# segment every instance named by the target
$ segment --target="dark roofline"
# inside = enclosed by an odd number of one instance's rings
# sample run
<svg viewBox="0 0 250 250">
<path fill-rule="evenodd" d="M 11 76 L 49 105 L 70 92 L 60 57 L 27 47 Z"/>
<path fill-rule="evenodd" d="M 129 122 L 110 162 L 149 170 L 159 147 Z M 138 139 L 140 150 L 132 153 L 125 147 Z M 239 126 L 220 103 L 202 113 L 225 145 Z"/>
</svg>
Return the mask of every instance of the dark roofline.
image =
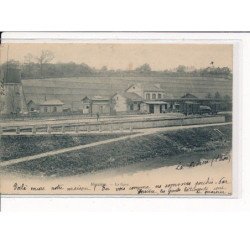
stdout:
<svg viewBox="0 0 250 250">
<path fill-rule="evenodd" d="M 86 99 L 92 100 L 87 96 L 83 97 L 81 100 L 82 102 L 85 98 Z"/>
<path fill-rule="evenodd" d="M 120 92 L 118 92 L 114 94 L 111 98 L 112 98 L 116 95 L 120 95 L 123 96 L 128 99 L 132 99 L 128 97 L 125 95 L 130 95 L 130 94 L 134 95 L 138 97 L 139 98 L 134 101 L 139 101 L 143 100 L 143 98 L 137 94 L 133 92 L 128 92 L 124 91 L 122 92 L 118 93 Z"/>
<path fill-rule="evenodd" d="M 27 105 L 31 103 L 31 102 L 35 104 L 38 104 L 36 103 L 32 100 L 29 100 L 27 103 Z"/>
<path fill-rule="evenodd" d="M 131 84 L 129 87 L 124 90 L 125 93 L 129 88 L 130 88 L 136 84 Z"/>
<path fill-rule="evenodd" d="M 159 90 L 147 90 L 143 89 L 146 87 L 143 85 L 142 86 L 142 91 L 144 92 L 148 92 L 146 91 L 151 92 L 160 92 L 158 91 L 166 93 L 165 92 L 165 90 L 160 87 L 159 87 L 154 84 L 151 84 Z M 129 87 L 124 90 L 124 92 L 125 92 L 133 86 L 137 84 L 136 83 L 129 86 Z"/>
<path fill-rule="evenodd" d="M 117 93 L 115 93 L 109 98 L 111 99 L 116 95 L 121 93 L 115 92 Z"/>
<path fill-rule="evenodd" d="M 90 100 L 91 101 L 111 101 L 109 100 L 113 97 L 111 96 L 112 97 L 108 97 L 100 98 L 100 99 L 92 97 L 93 98 L 86 96 L 80 100 L 82 101 L 86 99 Z"/>
<path fill-rule="evenodd" d="M 188 92 L 184 94 L 181 98 L 186 99 L 198 99 L 198 97 Z M 185 97 L 189 95 L 190 96 L 193 96 L 189 98 L 187 98 Z"/>
<path fill-rule="evenodd" d="M 64 101 L 63 103 L 60 99 L 52 99 L 50 100 L 46 100 L 39 104 L 41 106 L 63 106 L 64 105 Z M 61 102 L 60 103 L 56 102 L 57 101 Z M 54 103 L 51 101 L 55 101 Z M 53 103 L 48 103 L 51 102 Z"/>
</svg>

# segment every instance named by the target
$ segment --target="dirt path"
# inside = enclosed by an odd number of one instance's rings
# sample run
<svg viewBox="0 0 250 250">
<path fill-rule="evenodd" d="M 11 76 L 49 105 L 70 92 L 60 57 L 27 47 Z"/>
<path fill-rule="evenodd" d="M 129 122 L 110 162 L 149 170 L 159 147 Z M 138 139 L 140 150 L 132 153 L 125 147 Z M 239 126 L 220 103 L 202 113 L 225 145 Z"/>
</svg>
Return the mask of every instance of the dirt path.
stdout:
<svg viewBox="0 0 250 250">
<path fill-rule="evenodd" d="M 157 128 L 145 129 L 137 130 L 138 133 L 130 135 L 123 136 L 116 138 L 92 143 L 88 144 L 71 147 L 52 151 L 31 156 L 24 157 L 16 159 L 0 162 L 0 167 L 4 167 L 19 163 L 33 160 L 42 158 L 56 155 L 70 152 L 87 148 L 94 147 L 100 145 L 111 143 L 123 140 L 130 139 L 142 136 L 144 136 L 160 132 L 180 130 L 194 128 L 206 127 L 217 126 L 221 126 L 226 125 L 232 123 L 218 123 L 214 124 L 195 125 L 181 126 L 169 127 Z"/>
</svg>

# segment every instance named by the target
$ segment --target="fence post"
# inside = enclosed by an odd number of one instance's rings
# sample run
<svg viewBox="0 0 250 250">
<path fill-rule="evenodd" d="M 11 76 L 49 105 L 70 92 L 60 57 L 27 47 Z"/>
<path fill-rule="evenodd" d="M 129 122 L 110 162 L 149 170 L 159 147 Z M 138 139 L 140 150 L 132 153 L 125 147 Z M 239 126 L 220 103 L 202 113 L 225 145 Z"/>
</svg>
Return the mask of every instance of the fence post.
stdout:
<svg viewBox="0 0 250 250">
<path fill-rule="evenodd" d="M 0 125 L 0 135 L 4 134 L 3 133 L 3 129 Z"/>
<path fill-rule="evenodd" d="M 113 132 L 113 126 L 114 125 L 110 124 L 110 132 Z"/>
<path fill-rule="evenodd" d="M 91 131 L 90 126 L 89 124 L 87 127 L 87 132 L 90 132 Z"/>
<path fill-rule="evenodd" d="M 79 127 L 77 126 L 75 126 L 75 133 L 78 133 L 79 129 Z"/>
<path fill-rule="evenodd" d="M 20 134 L 20 127 L 17 127 L 16 130 L 16 134 Z"/>
<path fill-rule="evenodd" d="M 133 129 L 132 125 L 130 125 L 130 131 L 132 134 Z"/>
<path fill-rule="evenodd" d="M 50 134 L 51 134 L 51 125 L 47 125 L 47 133 Z"/>
<path fill-rule="evenodd" d="M 103 131 L 102 130 L 102 128 L 100 124 L 99 126 L 99 132 Z"/>
<path fill-rule="evenodd" d="M 61 131 L 64 135 L 65 133 L 65 125 L 62 125 Z"/>
<path fill-rule="evenodd" d="M 36 134 L 36 127 L 35 124 L 32 128 L 32 134 Z"/>
</svg>

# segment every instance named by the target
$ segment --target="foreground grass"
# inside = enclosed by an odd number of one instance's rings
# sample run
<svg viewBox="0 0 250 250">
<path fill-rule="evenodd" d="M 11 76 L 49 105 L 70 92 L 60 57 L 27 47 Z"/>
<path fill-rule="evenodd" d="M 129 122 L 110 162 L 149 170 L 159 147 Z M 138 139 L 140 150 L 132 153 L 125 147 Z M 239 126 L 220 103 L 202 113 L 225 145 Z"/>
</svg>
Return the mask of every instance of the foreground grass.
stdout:
<svg viewBox="0 0 250 250">
<path fill-rule="evenodd" d="M 54 150 L 81 145 L 87 144 L 99 141 L 115 138 L 125 135 L 123 134 L 105 134 L 95 135 L 87 134 L 85 135 L 32 135 L 26 136 L 28 135 L 10 136 L 2 136 L 0 140 L 0 151 L 1 161 L 4 161 L 37 154 Z"/>
<path fill-rule="evenodd" d="M 165 159 L 165 163 L 170 158 L 176 157 L 177 162 L 179 155 L 186 154 L 191 156 L 197 152 L 206 152 L 209 158 L 209 151 L 220 152 L 224 149 L 231 149 L 232 129 L 231 125 L 214 127 L 198 128 L 164 132 L 159 133 L 112 143 L 76 151 L 66 154 L 62 154 L 39 159 L 7 167 L 4 171 L 16 172 L 25 174 L 29 174 L 51 176 L 59 176 L 76 175 L 108 168 L 112 168 L 129 165 L 154 159 Z M 74 140 L 83 140 L 86 144 L 86 138 L 77 138 L 72 141 L 68 138 L 64 142 L 67 147 L 72 146 Z M 51 147 L 55 142 L 52 141 Z M 92 141 L 97 138 L 91 138 Z M 62 146 L 60 141 L 58 145 Z M 214 130 L 219 128 L 219 131 Z M 81 144 L 79 141 L 76 142 Z"/>
</svg>

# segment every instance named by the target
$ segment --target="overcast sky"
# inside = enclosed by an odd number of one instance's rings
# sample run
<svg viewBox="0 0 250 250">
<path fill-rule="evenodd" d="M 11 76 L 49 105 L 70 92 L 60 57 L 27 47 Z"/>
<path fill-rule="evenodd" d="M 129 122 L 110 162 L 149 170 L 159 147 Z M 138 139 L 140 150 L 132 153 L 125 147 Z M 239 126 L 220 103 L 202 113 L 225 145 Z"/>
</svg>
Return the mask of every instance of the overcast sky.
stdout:
<svg viewBox="0 0 250 250">
<path fill-rule="evenodd" d="M 98 44 L 94 43 L 90 44 L 76 43 L 13 43 L 9 45 L 9 60 L 13 59 L 18 60 L 23 62 L 26 54 L 31 53 L 34 57 L 39 56 L 42 50 L 49 50 L 53 52 L 55 57 L 52 63 L 61 62 L 66 62 L 85 63 L 92 67 L 98 68 L 98 69 L 105 65 L 110 69 L 122 69 L 135 68 L 145 63 L 149 63 L 153 70 L 163 70 L 176 68 L 178 65 L 193 66 L 197 68 L 201 68 L 208 67 L 211 61 L 213 61 L 215 67 L 228 67 L 232 69 L 233 45 L 211 44 L 130 44 L 126 43 L 120 44 Z M 1 46 L 0 57 L 1 63 L 6 61 L 7 57 L 7 44 L 2 44 Z"/>
</svg>

